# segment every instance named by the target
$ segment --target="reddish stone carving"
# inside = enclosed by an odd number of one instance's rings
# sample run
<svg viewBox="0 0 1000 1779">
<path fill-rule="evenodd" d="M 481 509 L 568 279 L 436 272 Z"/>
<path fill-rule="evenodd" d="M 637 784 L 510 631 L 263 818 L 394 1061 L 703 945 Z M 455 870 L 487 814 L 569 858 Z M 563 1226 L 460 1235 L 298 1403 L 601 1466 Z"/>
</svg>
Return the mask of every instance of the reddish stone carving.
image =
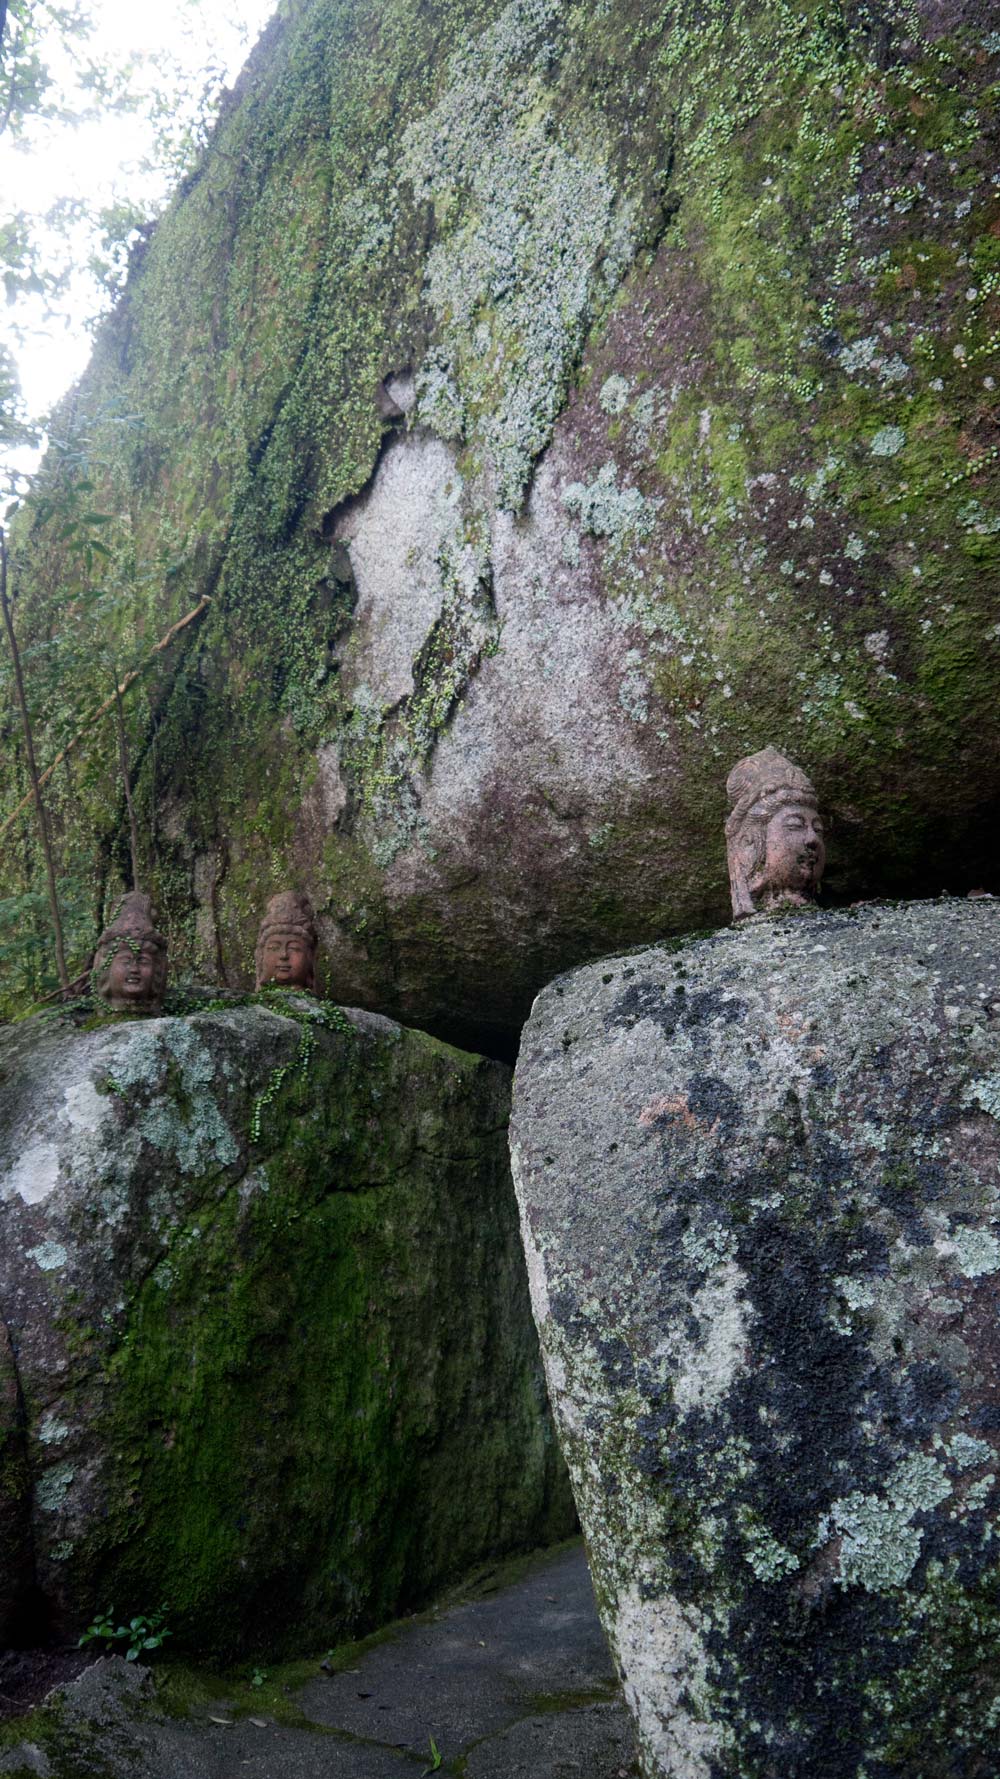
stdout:
<svg viewBox="0 0 1000 1779">
<path fill-rule="evenodd" d="M 255 953 L 257 988 L 272 985 L 299 989 L 313 994 L 317 993 L 316 978 L 316 954 L 318 939 L 313 910 L 307 897 L 286 890 L 271 898 L 260 928 Z"/>
<path fill-rule="evenodd" d="M 727 787 L 730 809 L 725 828 L 734 920 L 786 905 L 801 905 L 817 899 L 825 862 L 824 830 L 815 790 L 804 772 L 771 747 L 740 760 L 728 777 Z"/>
<path fill-rule="evenodd" d="M 111 921 L 99 940 L 91 977 L 93 993 L 105 1000 L 113 1011 L 158 1015 L 161 1011 L 167 976 L 167 941 L 156 929 L 156 918 L 150 898 L 142 892 L 132 891 L 123 896 Z"/>
</svg>

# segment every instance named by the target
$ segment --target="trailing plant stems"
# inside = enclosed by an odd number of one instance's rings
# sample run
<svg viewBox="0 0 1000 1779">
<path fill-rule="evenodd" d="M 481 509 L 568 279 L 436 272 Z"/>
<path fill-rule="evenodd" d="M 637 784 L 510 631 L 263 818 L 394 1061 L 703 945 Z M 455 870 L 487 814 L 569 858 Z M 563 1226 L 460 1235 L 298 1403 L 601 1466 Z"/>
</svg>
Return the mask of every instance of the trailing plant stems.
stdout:
<svg viewBox="0 0 1000 1779">
<path fill-rule="evenodd" d="M 133 890 L 140 889 L 138 861 L 138 832 L 132 792 L 122 698 L 116 675 L 115 680 L 115 712 L 120 764 L 129 823 L 132 883 Z"/>
<path fill-rule="evenodd" d="M 173 625 L 154 646 L 138 667 L 126 673 L 116 691 L 122 695 L 142 673 L 156 655 L 164 650 L 178 633 L 199 617 L 211 602 L 210 596 L 204 595 L 196 606 Z M 93 711 L 82 727 L 60 751 L 38 779 L 38 788 L 51 777 L 57 768 L 84 739 L 90 730 L 114 706 L 113 694 Z M 34 787 L 20 801 L 11 813 L 0 825 L 0 837 L 12 826 L 22 811 L 36 795 Z"/>
<path fill-rule="evenodd" d="M 69 999 L 70 991 L 50 834 L 42 796 L 33 743 L 33 738 L 20 657 L 14 630 L 7 589 L 7 555 L 5 530 L 0 526 L 0 604 L 11 653 L 16 692 L 22 723 L 28 768 L 37 815 L 38 826 L 45 862 L 48 892 L 53 926 L 58 977 L 63 998 Z"/>
</svg>

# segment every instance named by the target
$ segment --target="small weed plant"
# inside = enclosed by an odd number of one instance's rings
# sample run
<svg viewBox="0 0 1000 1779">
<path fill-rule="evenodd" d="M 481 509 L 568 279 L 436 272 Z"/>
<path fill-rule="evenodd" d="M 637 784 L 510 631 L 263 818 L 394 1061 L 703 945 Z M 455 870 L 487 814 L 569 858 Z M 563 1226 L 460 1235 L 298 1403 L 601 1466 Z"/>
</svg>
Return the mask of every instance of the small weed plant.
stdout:
<svg viewBox="0 0 1000 1779">
<path fill-rule="evenodd" d="M 134 1616 L 127 1624 L 115 1625 L 114 1607 L 109 1607 L 106 1612 L 96 1617 L 79 1638 L 80 1647 L 93 1641 L 104 1642 L 123 1647 L 126 1661 L 136 1661 L 142 1656 L 159 1648 L 171 1634 L 165 1623 L 166 1609 L 162 1608 L 151 1614 Z"/>
</svg>

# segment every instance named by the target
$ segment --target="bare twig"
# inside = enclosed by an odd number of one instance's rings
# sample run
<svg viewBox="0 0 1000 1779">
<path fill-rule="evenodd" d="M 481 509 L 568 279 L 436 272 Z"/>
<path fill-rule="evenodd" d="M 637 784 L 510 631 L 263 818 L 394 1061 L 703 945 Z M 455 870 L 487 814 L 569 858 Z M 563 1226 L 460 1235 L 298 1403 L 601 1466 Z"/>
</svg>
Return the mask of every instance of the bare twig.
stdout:
<svg viewBox="0 0 1000 1779">
<path fill-rule="evenodd" d="M 70 997 L 82 994 L 87 987 L 90 979 L 91 964 L 89 962 L 87 967 L 76 976 L 68 985 Z M 35 1004 L 41 1006 L 58 997 L 65 998 L 63 990 L 59 989 L 42 996 Z"/>
<path fill-rule="evenodd" d="M 111 710 L 115 702 L 115 697 L 123 695 L 145 670 L 157 654 L 163 651 L 181 631 L 201 615 L 212 601 L 206 594 L 194 608 L 172 626 L 150 651 L 141 664 L 125 675 L 113 694 L 94 710 L 80 729 L 38 777 L 38 790 L 45 784 L 63 761 L 84 739 L 97 722 Z M 0 826 L 1 837 L 37 795 L 34 785 Z"/>
<path fill-rule="evenodd" d="M 34 750 L 31 724 L 24 684 L 20 654 L 15 635 L 7 592 L 7 555 L 4 529 L 0 526 L 0 603 L 11 654 L 17 698 L 21 717 L 29 775 L 32 787 L 28 800 L 34 799 L 40 839 L 44 856 L 60 989 L 64 998 L 69 998 L 70 988 L 65 956 L 62 922 L 58 901 L 55 869 L 47 816 L 41 796 L 41 780 L 38 773 Z"/>
</svg>

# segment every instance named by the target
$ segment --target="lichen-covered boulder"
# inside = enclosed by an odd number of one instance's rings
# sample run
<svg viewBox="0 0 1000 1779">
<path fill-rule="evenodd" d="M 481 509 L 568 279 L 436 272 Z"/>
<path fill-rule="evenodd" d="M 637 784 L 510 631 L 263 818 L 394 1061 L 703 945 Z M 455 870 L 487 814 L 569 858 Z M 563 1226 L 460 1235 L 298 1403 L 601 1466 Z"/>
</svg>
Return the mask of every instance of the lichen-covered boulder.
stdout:
<svg viewBox="0 0 1000 1779">
<path fill-rule="evenodd" d="M 590 1550 L 599 1603 L 637 1720 L 649 1779 L 984 1779 L 995 1773 L 1000 1706 L 1000 1339 L 1000 903 L 960 900 L 753 918 L 737 930 L 610 959 L 557 980 L 536 1001 L 516 1071 L 512 1147 L 533 1300 L 555 1410 Z"/>
<path fill-rule="evenodd" d="M 336 1637 L 394 1615 L 485 1556 L 566 1534 L 573 1508 L 548 1417 L 506 1157 L 509 1071 L 378 1018 L 274 992 L 257 1002 L 153 1019 L 77 1026 L 69 1016 L 40 1017 L 7 1029 L 0 1039 L 0 1318 L 9 1346 L 0 1346 L 0 1640 L 45 1610 L 65 1630 L 78 1629 L 111 1603 L 127 1617 L 165 1607 L 174 1639 L 221 1653 Z"/>
<path fill-rule="evenodd" d="M 103 621 L 122 630 L 93 673 L 98 704 L 108 652 L 130 662 L 206 594 L 213 602 L 132 687 L 127 700 L 144 860 L 178 968 L 246 988 L 264 896 L 294 879 L 316 907 L 335 993 L 483 1048 L 513 1041 L 542 983 L 588 957 L 726 917 L 722 787 L 731 762 L 770 743 L 808 768 L 840 834 L 828 879 L 840 895 L 930 894 L 995 884 L 998 718 L 1000 211 L 996 93 L 1000 36 L 984 0 L 707 0 L 660 6 L 628 0 L 307 0 L 279 12 L 232 97 L 202 164 L 142 248 L 62 431 L 83 430 L 99 510 L 128 517 L 100 531 L 128 597 Z M 20 625 L 32 654 L 41 759 L 51 759 L 88 709 L 78 624 L 62 634 L 77 567 L 55 525 L 17 540 Z M 74 949 L 96 938 L 95 906 L 127 868 L 125 817 L 103 729 L 49 782 Z M 26 811 L 0 875 L 16 941 L 0 951 L 9 1002 L 38 990 L 42 896 L 42 867 Z M 25 771 L 13 747 L 0 758 L 0 817 L 25 796 Z"/>
</svg>

